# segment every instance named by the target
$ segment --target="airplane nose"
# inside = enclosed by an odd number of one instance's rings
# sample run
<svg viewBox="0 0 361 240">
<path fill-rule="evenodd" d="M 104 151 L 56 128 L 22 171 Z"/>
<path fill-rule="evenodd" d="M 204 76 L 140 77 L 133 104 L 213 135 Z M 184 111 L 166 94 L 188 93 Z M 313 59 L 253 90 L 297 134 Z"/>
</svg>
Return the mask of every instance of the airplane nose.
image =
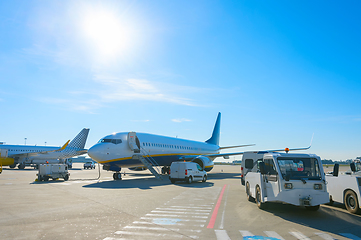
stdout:
<svg viewBox="0 0 361 240">
<path fill-rule="evenodd" d="M 95 145 L 91 147 L 88 151 L 88 155 L 94 160 L 98 162 L 99 162 L 101 155 L 102 155 L 98 145 Z"/>
</svg>

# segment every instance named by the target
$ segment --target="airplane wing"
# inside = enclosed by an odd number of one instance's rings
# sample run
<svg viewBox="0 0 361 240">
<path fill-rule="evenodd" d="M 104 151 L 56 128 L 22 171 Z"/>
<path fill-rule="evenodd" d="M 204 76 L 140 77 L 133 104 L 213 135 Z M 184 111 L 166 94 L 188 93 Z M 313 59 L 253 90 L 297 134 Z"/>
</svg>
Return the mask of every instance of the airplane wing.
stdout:
<svg viewBox="0 0 361 240">
<path fill-rule="evenodd" d="M 11 155 L 12 158 L 15 158 L 20 157 L 18 158 L 25 157 L 31 157 L 36 156 L 41 154 L 45 154 L 53 152 L 58 152 L 64 150 L 68 145 L 70 141 L 69 139 L 61 148 L 54 150 L 49 151 L 33 152 L 26 153 L 14 154 Z"/>
<path fill-rule="evenodd" d="M 221 147 L 219 148 L 220 150 L 223 149 L 235 148 L 244 147 L 253 146 L 256 144 L 246 144 L 248 145 L 243 145 L 231 146 Z"/>
<path fill-rule="evenodd" d="M 196 155 L 188 155 L 182 156 L 181 155 L 180 160 L 190 161 L 197 157 L 198 157 L 202 156 L 211 158 L 222 157 L 227 158 L 225 157 L 236 155 L 242 155 L 246 152 L 235 152 L 233 153 L 224 153 L 214 154 Z M 252 152 L 260 153 L 275 152 L 279 152 L 286 151 L 284 152 L 292 151 L 303 150 L 307 150 L 312 146 L 310 145 L 311 146 L 300 148 L 295 148 L 289 149 L 291 148 L 279 149 L 272 150 L 256 151 L 251 151 Z M 247 152 L 251 152 L 249 151 L 247 151 Z"/>
</svg>

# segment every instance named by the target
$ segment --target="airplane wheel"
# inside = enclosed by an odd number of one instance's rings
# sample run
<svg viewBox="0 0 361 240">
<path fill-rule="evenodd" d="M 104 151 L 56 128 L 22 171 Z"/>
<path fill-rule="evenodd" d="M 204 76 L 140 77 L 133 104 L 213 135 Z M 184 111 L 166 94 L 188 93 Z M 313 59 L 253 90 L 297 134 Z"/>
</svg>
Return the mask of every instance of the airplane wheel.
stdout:
<svg viewBox="0 0 361 240">
<path fill-rule="evenodd" d="M 25 164 L 20 164 L 19 163 L 18 168 L 22 170 L 23 169 L 25 168 Z"/>
<path fill-rule="evenodd" d="M 122 178 L 121 173 L 117 173 L 117 178 L 118 180 L 122 180 Z"/>
<path fill-rule="evenodd" d="M 344 197 L 344 202 L 346 207 L 349 212 L 354 213 L 358 213 L 359 211 L 359 207 L 358 200 L 356 194 L 351 190 L 347 190 Z"/>
</svg>

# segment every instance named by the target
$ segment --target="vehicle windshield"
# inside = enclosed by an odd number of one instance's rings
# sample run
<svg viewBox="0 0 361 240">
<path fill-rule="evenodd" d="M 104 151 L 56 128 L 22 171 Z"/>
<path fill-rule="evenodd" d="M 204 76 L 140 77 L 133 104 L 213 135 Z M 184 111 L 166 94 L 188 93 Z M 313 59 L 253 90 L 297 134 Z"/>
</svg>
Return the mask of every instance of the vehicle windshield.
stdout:
<svg viewBox="0 0 361 240">
<path fill-rule="evenodd" d="M 355 162 L 355 164 L 356 172 L 361 171 L 361 163 L 359 162 Z"/>
<path fill-rule="evenodd" d="M 296 158 L 282 157 L 277 158 L 277 159 L 280 170 L 283 177 L 283 178 L 297 180 L 302 179 L 317 180 L 321 180 L 321 174 L 320 172 L 318 160 L 315 158 Z"/>
</svg>

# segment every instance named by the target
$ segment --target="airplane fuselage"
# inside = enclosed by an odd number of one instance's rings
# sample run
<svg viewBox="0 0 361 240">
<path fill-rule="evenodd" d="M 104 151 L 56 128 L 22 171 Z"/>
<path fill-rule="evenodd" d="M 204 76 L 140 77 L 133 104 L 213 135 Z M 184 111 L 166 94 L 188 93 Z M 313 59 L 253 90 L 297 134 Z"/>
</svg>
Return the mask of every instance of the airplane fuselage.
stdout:
<svg viewBox="0 0 361 240">
<path fill-rule="evenodd" d="M 145 133 L 136 133 L 136 135 L 139 140 L 139 147 L 152 157 L 161 166 L 169 166 L 172 162 L 181 160 L 181 157 L 188 156 L 193 156 L 213 154 L 219 153 L 219 146 L 210 143 L 194 141 Z M 135 167 L 144 165 L 139 160 L 133 159 L 134 151 L 129 145 L 129 132 L 121 132 L 115 134 L 109 135 L 103 138 L 96 144 L 88 150 L 89 156 L 94 160 L 104 165 L 108 165 L 112 168 L 121 167 Z M 210 166 L 206 166 L 209 168 L 213 168 L 213 162 Z"/>
</svg>

